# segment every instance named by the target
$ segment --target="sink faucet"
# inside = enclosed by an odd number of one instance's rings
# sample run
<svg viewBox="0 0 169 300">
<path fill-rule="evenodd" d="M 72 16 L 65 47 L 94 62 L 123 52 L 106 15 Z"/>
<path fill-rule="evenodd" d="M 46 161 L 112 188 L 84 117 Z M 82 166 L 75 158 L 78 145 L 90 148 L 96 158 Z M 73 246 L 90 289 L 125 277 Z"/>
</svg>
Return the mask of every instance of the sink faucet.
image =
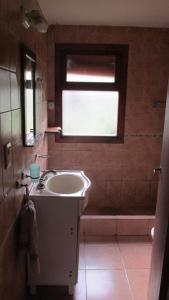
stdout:
<svg viewBox="0 0 169 300">
<path fill-rule="evenodd" d="M 44 171 L 39 180 L 39 182 L 37 186 L 38 189 L 43 189 L 44 187 L 44 183 L 43 183 L 45 180 L 45 176 L 50 173 L 56 174 L 56 171 L 54 170 L 46 170 L 48 171 Z"/>
<path fill-rule="evenodd" d="M 46 170 L 48 171 L 44 171 L 39 180 L 40 181 L 44 181 L 45 180 L 45 176 L 50 173 L 56 174 L 56 171 L 54 170 Z"/>
</svg>

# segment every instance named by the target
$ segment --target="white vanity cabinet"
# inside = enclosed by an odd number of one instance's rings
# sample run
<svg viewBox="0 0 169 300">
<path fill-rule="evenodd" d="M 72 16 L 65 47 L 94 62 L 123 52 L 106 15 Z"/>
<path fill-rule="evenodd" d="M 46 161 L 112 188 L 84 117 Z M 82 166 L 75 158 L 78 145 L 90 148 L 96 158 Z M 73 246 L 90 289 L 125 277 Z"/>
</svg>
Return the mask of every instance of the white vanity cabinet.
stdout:
<svg viewBox="0 0 169 300">
<path fill-rule="evenodd" d="M 68 286 L 69 290 L 69 294 L 73 294 L 74 285 L 77 283 L 79 247 L 79 236 L 80 216 L 84 208 L 87 204 L 87 191 L 90 184 L 90 180 L 84 191 L 65 195 L 59 195 L 55 193 L 50 193 L 50 191 L 46 189 L 39 191 L 35 183 L 30 193 L 30 198 L 34 203 L 36 211 L 39 236 L 38 242 L 39 246 L 40 274 L 32 274 L 29 271 L 29 283 L 30 287 L 43 286 L 41 285 L 50 286 Z M 64 176 L 65 181 L 66 176 Z"/>
<path fill-rule="evenodd" d="M 79 234 L 79 222 L 80 218 L 79 199 L 69 199 L 65 198 L 59 199 L 53 197 L 44 199 L 36 197 L 33 201 L 35 205 L 37 216 L 37 220 L 39 236 L 39 248 L 40 270 L 40 274 L 32 276 L 30 273 L 29 283 L 34 286 L 41 285 L 61 285 L 69 287 L 69 293 L 72 294 L 73 288 L 77 281 L 78 266 L 79 244 L 78 236 Z"/>
</svg>

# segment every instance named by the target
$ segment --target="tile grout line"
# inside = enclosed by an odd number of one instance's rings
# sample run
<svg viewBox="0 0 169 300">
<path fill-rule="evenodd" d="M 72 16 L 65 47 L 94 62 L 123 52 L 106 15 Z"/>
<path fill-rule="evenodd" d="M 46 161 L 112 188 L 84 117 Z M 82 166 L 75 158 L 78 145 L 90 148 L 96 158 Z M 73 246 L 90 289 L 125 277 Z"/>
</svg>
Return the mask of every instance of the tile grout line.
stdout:
<svg viewBox="0 0 169 300">
<path fill-rule="evenodd" d="M 86 272 L 86 268 L 85 270 L 85 299 L 87 300 L 87 277 L 86 274 L 87 276 Z"/>
<path fill-rule="evenodd" d="M 84 242 L 83 240 L 84 244 L 84 260 L 85 274 L 85 299 L 87 300 L 88 296 L 87 298 L 87 277 L 86 270 L 87 272 L 86 267 L 86 238 L 84 235 Z"/>
<path fill-rule="evenodd" d="M 124 267 L 124 270 L 126 278 L 129 288 L 132 300 L 134 300 L 134 298 L 132 290 L 129 279 L 127 273 L 127 271 Z"/>
<path fill-rule="evenodd" d="M 114 271 L 124 270 L 121 268 L 110 268 L 106 267 L 108 268 L 86 268 L 86 271 L 108 271 L 106 270 L 111 271 L 116 270 Z"/>
<path fill-rule="evenodd" d="M 127 273 L 126 266 L 125 268 L 125 263 L 120 247 L 119 242 L 117 238 L 117 235 L 116 237 L 116 241 L 120 254 L 123 267 L 123 270 L 125 274 L 126 279 L 128 284 L 129 290 L 131 296 L 131 300 L 134 300 L 134 298 L 131 286 L 129 280 Z"/>
</svg>

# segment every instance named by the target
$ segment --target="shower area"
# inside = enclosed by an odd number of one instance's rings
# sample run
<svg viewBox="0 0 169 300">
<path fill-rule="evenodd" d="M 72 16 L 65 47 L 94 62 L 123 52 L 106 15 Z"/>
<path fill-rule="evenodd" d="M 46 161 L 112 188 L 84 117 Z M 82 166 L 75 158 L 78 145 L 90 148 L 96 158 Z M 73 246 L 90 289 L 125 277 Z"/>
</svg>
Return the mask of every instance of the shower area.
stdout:
<svg viewBox="0 0 169 300">
<path fill-rule="evenodd" d="M 157 195 L 158 181 L 158 176 L 154 175 L 153 170 L 155 166 L 159 166 L 160 162 L 161 140 L 162 136 L 154 137 L 142 137 L 138 136 L 126 137 L 125 143 L 120 145 L 114 144 L 99 144 L 55 144 L 55 138 L 52 134 L 48 137 L 49 147 L 49 169 L 53 168 L 53 163 L 55 163 L 54 168 L 58 169 L 83 170 L 90 179 L 92 184 L 89 198 L 87 206 L 82 217 L 82 229 L 85 235 L 96 235 L 102 233 L 103 235 L 118 234 L 149 234 L 154 222 Z"/>
<path fill-rule="evenodd" d="M 55 65 L 54 60 L 56 43 L 94 43 L 127 44 L 129 48 L 128 61 L 127 88 L 125 115 L 125 120 L 124 143 L 74 143 L 56 142 L 56 137 L 54 133 L 48 134 L 49 157 L 48 162 L 48 168 L 67 170 L 83 170 L 90 180 L 92 184 L 89 201 L 81 221 L 83 234 L 97 234 L 101 229 L 103 234 L 112 234 L 116 233 L 125 234 L 149 234 L 154 222 L 156 206 L 158 183 L 158 176 L 152 171 L 160 166 L 165 107 L 167 87 L 169 63 L 169 59 L 168 30 L 164 29 L 146 28 L 118 28 L 112 27 L 108 28 L 104 28 L 88 26 L 84 27 L 70 26 L 54 26 L 49 30 L 48 37 L 48 99 L 50 99 L 48 107 L 48 127 L 55 127 L 55 106 L 57 106 L 57 94 L 55 94 Z"/>
</svg>

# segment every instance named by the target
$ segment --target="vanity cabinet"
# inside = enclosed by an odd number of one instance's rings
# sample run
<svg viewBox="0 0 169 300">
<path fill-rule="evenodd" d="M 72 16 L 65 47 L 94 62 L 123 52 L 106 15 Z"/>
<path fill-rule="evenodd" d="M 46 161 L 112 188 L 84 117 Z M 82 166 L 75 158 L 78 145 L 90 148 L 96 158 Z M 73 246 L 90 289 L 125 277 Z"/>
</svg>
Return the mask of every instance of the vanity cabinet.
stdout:
<svg viewBox="0 0 169 300">
<path fill-rule="evenodd" d="M 35 275 L 29 271 L 29 284 L 32 289 L 39 285 L 52 286 L 67 286 L 69 290 L 69 294 L 73 294 L 74 285 L 77 283 L 79 248 L 79 234 L 80 216 L 87 204 L 88 200 L 89 188 L 91 184 L 89 179 L 85 175 L 83 171 L 61 171 L 55 170 L 55 172 L 46 171 L 47 178 L 44 182 L 44 186 L 42 190 L 38 188 L 38 184 L 34 184 L 30 192 L 30 198 L 34 203 L 37 216 L 37 222 L 39 234 L 38 244 L 39 246 L 40 273 Z"/>
<path fill-rule="evenodd" d="M 36 209 L 39 238 L 39 248 L 40 270 L 40 274 L 35 275 L 29 273 L 29 285 L 32 287 L 43 285 L 56 286 L 68 286 L 69 290 L 69 294 L 73 294 L 74 285 L 77 283 L 79 249 L 79 224 L 81 207 L 80 207 L 82 199 L 78 197 L 71 198 L 65 197 L 52 197 L 30 196 L 34 203 Z"/>
</svg>

